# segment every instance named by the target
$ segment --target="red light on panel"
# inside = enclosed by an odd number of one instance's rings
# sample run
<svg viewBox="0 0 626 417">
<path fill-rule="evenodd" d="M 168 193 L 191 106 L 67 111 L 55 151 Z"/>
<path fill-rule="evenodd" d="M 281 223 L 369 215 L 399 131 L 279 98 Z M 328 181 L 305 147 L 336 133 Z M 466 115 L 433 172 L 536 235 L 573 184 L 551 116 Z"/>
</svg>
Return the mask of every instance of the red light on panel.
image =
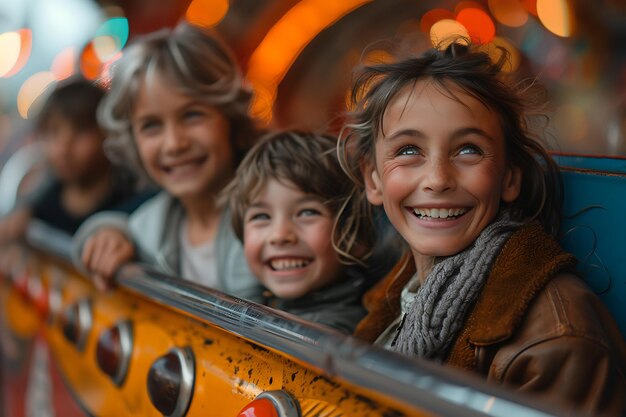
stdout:
<svg viewBox="0 0 626 417">
<path fill-rule="evenodd" d="M 96 359 L 100 368 L 105 374 L 109 375 L 116 385 L 121 386 L 123 383 L 127 374 L 132 354 L 133 340 L 132 326 L 130 322 L 126 321 L 122 321 L 113 327 L 102 332 L 98 340 L 96 351 Z"/>
<path fill-rule="evenodd" d="M 79 350 L 83 350 L 85 346 L 92 327 L 93 320 L 91 308 L 91 302 L 87 299 L 83 299 L 67 308 L 62 314 L 61 319 L 61 325 L 62 331 L 66 339 L 75 345 Z"/>
<path fill-rule="evenodd" d="M 298 401 L 285 391 L 281 390 L 263 392 L 241 410 L 236 417 L 301 417 L 301 411 Z"/>
</svg>

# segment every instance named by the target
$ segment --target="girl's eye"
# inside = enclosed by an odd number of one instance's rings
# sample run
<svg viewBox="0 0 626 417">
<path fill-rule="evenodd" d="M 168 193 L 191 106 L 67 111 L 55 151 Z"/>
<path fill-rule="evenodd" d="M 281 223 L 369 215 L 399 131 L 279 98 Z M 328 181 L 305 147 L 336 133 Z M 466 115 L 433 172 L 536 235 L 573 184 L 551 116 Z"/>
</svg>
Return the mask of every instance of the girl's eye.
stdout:
<svg viewBox="0 0 626 417">
<path fill-rule="evenodd" d="M 406 145 L 399 149 L 397 153 L 398 156 L 411 156 L 420 155 L 420 149 L 413 145 Z"/>
<path fill-rule="evenodd" d="M 461 155 L 482 155 L 483 151 L 477 146 L 472 144 L 465 144 L 459 148 L 459 150 L 458 154 Z"/>
<path fill-rule="evenodd" d="M 300 216 L 304 217 L 317 216 L 322 214 L 319 210 L 311 208 L 307 208 L 302 210 L 297 214 Z"/>
</svg>

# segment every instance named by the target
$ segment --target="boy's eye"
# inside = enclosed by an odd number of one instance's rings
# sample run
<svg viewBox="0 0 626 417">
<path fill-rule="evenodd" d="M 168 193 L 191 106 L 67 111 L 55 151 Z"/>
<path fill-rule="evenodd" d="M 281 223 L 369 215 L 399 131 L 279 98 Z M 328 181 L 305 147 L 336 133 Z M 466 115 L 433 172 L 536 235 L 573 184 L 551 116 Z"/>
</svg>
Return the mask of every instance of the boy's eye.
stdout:
<svg viewBox="0 0 626 417">
<path fill-rule="evenodd" d="M 269 220 L 270 218 L 270 216 L 266 213 L 252 213 L 252 214 L 248 216 L 248 221 L 254 221 Z"/>
<path fill-rule="evenodd" d="M 410 156 L 419 155 L 421 154 L 419 148 L 413 145 L 406 145 L 399 149 L 397 153 L 398 156 Z"/>
<path fill-rule="evenodd" d="M 183 115 L 185 119 L 190 120 L 188 119 L 193 119 L 200 118 L 206 115 L 205 114 L 205 113 L 199 110 L 194 110 L 196 109 L 192 110 L 189 110 L 185 111 L 184 115 Z"/>
</svg>

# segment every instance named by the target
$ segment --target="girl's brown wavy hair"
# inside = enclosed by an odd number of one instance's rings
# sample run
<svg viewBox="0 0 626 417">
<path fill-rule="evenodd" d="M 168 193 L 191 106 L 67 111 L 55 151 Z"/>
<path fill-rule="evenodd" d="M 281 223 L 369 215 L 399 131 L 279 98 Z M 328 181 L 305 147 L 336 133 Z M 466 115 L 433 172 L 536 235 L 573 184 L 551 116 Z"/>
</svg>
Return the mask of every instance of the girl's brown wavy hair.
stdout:
<svg viewBox="0 0 626 417">
<path fill-rule="evenodd" d="M 506 145 L 506 155 L 508 163 L 521 169 L 522 175 L 520 196 L 507 206 L 514 219 L 522 221 L 538 220 L 548 232 L 555 235 L 559 227 L 562 203 L 562 184 L 558 167 L 542 145 L 539 136 L 532 132 L 538 118 L 547 122 L 547 116 L 543 113 L 546 102 L 546 90 L 533 79 L 518 81 L 510 74 L 503 71 L 503 67 L 508 63 L 508 52 L 503 48 L 498 62 L 493 62 L 489 55 L 477 45 L 472 45 L 466 40 L 458 40 L 443 48 L 434 48 L 417 57 L 406 58 L 396 62 L 361 67 L 357 71 L 350 98 L 350 109 L 346 123 L 340 132 L 337 151 L 342 167 L 354 184 L 352 207 L 358 208 L 367 206 L 363 202 L 366 198 L 361 169 L 364 163 L 374 163 L 376 139 L 383 133 L 383 117 L 389 104 L 404 87 L 413 85 L 425 79 L 433 83 L 453 99 L 458 99 L 453 92 L 451 86 L 457 87 L 480 102 L 498 115 Z M 371 208 L 366 208 L 360 212 L 353 212 L 351 222 L 363 224 L 371 221 Z"/>
</svg>

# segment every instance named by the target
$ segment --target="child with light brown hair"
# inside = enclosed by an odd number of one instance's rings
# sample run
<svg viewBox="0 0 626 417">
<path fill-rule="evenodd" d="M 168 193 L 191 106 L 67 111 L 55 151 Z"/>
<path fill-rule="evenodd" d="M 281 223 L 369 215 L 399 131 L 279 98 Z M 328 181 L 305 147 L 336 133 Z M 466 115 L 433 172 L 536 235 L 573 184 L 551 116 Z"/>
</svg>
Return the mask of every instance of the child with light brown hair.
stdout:
<svg viewBox="0 0 626 417">
<path fill-rule="evenodd" d="M 124 217 L 106 213 L 93 218 L 78 231 L 75 240 L 77 262 L 90 273 L 99 287 L 104 288 L 110 285 L 117 269 L 125 262 L 137 260 L 151 264 L 164 272 L 246 299 L 259 300 L 261 288 L 251 275 L 243 258 L 241 245 L 234 236 L 230 223 L 230 215 L 218 202 L 218 196 L 231 179 L 244 154 L 258 136 L 253 122 L 248 113 L 251 94 L 244 86 L 243 79 L 232 53 L 214 32 L 183 22 L 173 29 L 165 29 L 138 39 L 124 50 L 122 58 L 113 65 L 109 92 L 99 109 L 100 120 L 108 132 L 107 147 L 112 156 L 122 157 L 139 172 L 146 175 L 163 190 L 136 210 L 131 216 Z"/>
<path fill-rule="evenodd" d="M 368 252 L 372 242 L 371 236 L 365 231 L 348 240 L 349 232 L 345 218 L 350 216 L 351 210 L 347 203 L 351 184 L 341 169 L 336 156 L 336 139 L 332 137 L 294 131 L 285 131 L 268 135 L 252 148 L 240 165 L 233 181 L 226 190 L 232 215 L 233 230 L 243 242 L 245 256 L 252 273 L 267 288 L 265 304 L 289 312 L 309 320 L 327 325 L 351 333 L 365 312 L 361 304 L 362 295 L 371 280 L 359 259 Z"/>
</svg>

